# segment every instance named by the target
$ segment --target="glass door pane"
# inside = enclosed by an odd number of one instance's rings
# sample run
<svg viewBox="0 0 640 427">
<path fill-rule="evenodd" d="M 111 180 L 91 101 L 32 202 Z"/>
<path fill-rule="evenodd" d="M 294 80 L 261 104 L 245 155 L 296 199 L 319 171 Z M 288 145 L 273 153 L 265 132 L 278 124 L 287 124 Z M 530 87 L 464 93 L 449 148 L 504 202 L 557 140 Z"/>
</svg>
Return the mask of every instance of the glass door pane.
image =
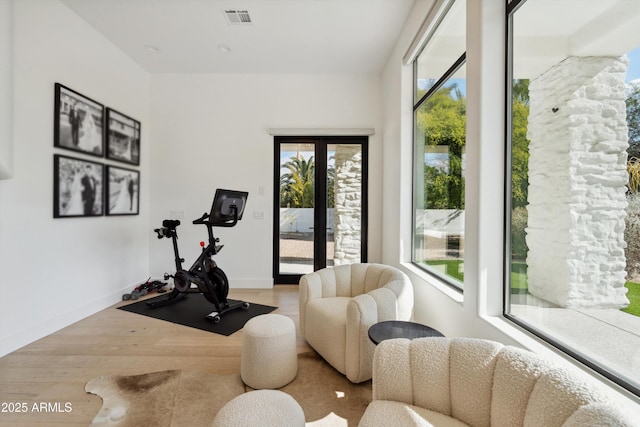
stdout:
<svg viewBox="0 0 640 427">
<path fill-rule="evenodd" d="M 414 217 L 413 262 L 429 271 L 442 276 L 451 284 L 461 290 L 464 286 L 464 246 L 465 200 L 466 124 L 466 66 L 464 63 L 414 111 L 415 134 L 414 153 Z"/>
<path fill-rule="evenodd" d="M 313 144 L 297 143 L 280 144 L 280 182 L 279 247 L 279 274 L 306 274 L 314 271 L 314 191 L 315 169 L 315 150 Z"/>
<path fill-rule="evenodd" d="M 366 232 L 367 226 L 367 137 L 309 137 L 275 136 L 274 203 L 274 253 L 273 260 L 275 284 L 298 283 L 300 276 L 323 268 L 337 265 L 366 262 L 367 246 Z"/>
<path fill-rule="evenodd" d="M 327 231 L 326 235 L 327 247 L 327 266 L 359 263 L 362 259 L 362 217 L 363 148 L 361 144 L 327 144 Z"/>
</svg>

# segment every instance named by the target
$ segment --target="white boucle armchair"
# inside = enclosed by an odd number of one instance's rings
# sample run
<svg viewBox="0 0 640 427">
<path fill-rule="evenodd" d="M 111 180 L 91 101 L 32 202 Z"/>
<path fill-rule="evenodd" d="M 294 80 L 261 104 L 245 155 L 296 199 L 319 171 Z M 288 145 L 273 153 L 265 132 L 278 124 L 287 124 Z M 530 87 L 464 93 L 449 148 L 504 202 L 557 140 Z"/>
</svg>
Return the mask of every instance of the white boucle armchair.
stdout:
<svg viewBox="0 0 640 427">
<path fill-rule="evenodd" d="M 369 263 L 360 263 L 327 268 L 302 276 L 299 285 L 299 308 L 301 334 L 314 349 L 330 364 L 352 382 L 357 383 L 371 379 L 371 364 L 375 347 L 368 337 L 368 328 L 379 321 L 394 320 L 408 320 L 412 317 L 413 301 L 413 287 L 407 275 L 392 266 Z"/>
<path fill-rule="evenodd" d="M 453 426 L 555 427 L 618 426 L 634 426 L 631 416 L 611 402 L 590 378 L 555 365 L 528 351 L 486 340 L 463 338 L 420 338 L 415 340 L 395 339 L 381 342 L 375 350 L 373 365 L 372 401 L 368 406 L 358 427 L 381 426 Z"/>
</svg>

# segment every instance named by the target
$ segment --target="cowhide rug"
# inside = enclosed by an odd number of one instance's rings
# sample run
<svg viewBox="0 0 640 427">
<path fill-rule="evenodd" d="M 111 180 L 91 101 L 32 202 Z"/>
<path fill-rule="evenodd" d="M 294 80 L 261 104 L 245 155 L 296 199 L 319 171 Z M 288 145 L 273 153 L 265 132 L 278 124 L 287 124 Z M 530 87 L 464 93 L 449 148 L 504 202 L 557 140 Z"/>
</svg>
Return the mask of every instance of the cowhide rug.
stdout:
<svg viewBox="0 0 640 427">
<path fill-rule="evenodd" d="M 174 370 L 130 376 L 105 376 L 92 379 L 85 385 L 85 391 L 100 396 L 104 404 L 90 426 L 126 427 L 146 425 L 179 427 L 184 426 L 194 427 L 210 426 L 220 408 L 233 398 L 252 389 L 243 384 L 239 374 L 229 375 L 219 375 L 202 371 Z M 280 389 L 293 397 L 303 409 L 308 426 L 356 426 L 371 399 L 371 381 L 354 385 L 313 352 L 298 354 L 298 373 L 294 381 Z"/>
</svg>

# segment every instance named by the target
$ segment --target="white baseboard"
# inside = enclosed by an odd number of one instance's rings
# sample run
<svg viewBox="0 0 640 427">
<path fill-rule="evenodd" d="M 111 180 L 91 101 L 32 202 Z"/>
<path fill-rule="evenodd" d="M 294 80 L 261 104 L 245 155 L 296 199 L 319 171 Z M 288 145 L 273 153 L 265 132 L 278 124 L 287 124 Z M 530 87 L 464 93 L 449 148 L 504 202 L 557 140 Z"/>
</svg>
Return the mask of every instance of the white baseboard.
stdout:
<svg viewBox="0 0 640 427">
<path fill-rule="evenodd" d="M 235 279 L 229 278 L 229 287 L 232 289 L 269 289 L 273 288 L 273 279 Z"/>
</svg>

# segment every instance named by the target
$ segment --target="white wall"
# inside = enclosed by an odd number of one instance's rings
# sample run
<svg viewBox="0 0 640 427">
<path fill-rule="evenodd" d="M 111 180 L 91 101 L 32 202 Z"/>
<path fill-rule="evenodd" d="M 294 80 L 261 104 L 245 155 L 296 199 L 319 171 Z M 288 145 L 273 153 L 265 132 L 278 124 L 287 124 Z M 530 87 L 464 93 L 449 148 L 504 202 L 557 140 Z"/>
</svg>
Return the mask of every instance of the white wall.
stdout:
<svg viewBox="0 0 640 427">
<path fill-rule="evenodd" d="M 463 336 L 491 339 L 507 344 L 519 346 L 543 354 L 572 369 L 581 369 L 591 375 L 629 407 L 636 411 L 640 399 L 590 371 L 540 340 L 508 323 L 502 316 L 503 273 L 502 269 L 504 161 L 504 50 L 498 47 L 504 46 L 504 2 L 500 0 L 467 0 L 467 186 L 465 205 L 465 290 L 463 295 L 411 265 L 412 169 L 412 65 L 403 66 L 401 59 L 432 5 L 432 0 L 417 0 L 396 46 L 385 67 L 382 78 L 383 90 L 383 158 L 384 184 L 382 197 L 385 202 L 383 212 L 383 262 L 399 266 L 409 275 L 414 285 L 414 317 L 416 321 L 433 326 L 449 337 Z"/>
<path fill-rule="evenodd" d="M 424 274 L 417 274 L 417 270 L 410 265 L 411 257 L 412 202 L 413 114 L 413 78 L 412 65 L 403 65 L 402 58 L 434 2 L 430 0 L 418 0 L 415 5 L 390 57 L 383 72 L 383 103 L 384 107 L 383 124 L 384 133 L 383 144 L 383 196 L 384 201 L 383 220 L 383 262 L 402 267 L 410 276 L 414 284 L 415 302 L 415 320 L 431 325 L 448 335 L 463 334 L 458 330 L 466 325 L 460 317 L 462 308 L 460 295 L 452 291 L 445 285 L 439 284 Z"/>
<path fill-rule="evenodd" d="M 153 167 L 151 179 L 150 214 L 151 225 L 156 227 L 177 212 L 185 214 L 178 231 L 181 256 L 190 264 L 200 251 L 199 242 L 206 239 L 206 227 L 192 225 L 191 221 L 209 210 L 216 187 L 249 191 L 244 219 L 233 228 L 217 228 L 213 230 L 225 246 L 216 261 L 229 277 L 230 287 L 268 288 L 272 286 L 272 221 L 274 150 L 273 137 L 267 131 L 271 128 L 374 128 L 378 132 L 380 120 L 380 81 L 378 77 L 361 75 L 259 75 L 255 74 L 221 75 L 152 75 L 152 124 L 154 135 L 151 163 Z M 381 148 L 380 137 L 378 133 L 369 138 L 369 238 L 369 260 L 380 261 L 381 236 L 376 232 L 381 226 Z M 174 269 L 172 248 L 169 240 L 157 240 L 150 245 L 151 274 L 158 275 Z M 254 212 L 263 215 L 264 219 L 254 219 Z M 259 187 L 264 187 L 264 195 L 259 195 Z"/>
<path fill-rule="evenodd" d="M 108 306 L 121 299 L 121 294 L 135 284 L 147 279 L 149 234 L 148 209 L 150 131 L 149 108 L 149 75 L 61 3 L 53 0 L 14 1 L 14 144 L 13 179 L 0 180 L 0 306 L 0 356 L 5 354 Z M 80 157 L 73 152 L 53 148 L 54 85 L 59 82 L 102 103 L 137 119 L 142 122 L 141 185 L 140 216 L 53 219 L 53 154 L 57 153 Z"/>
<path fill-rule="evenodd" d="M 13 1 L 5 0 L 0 0 L 0 65 L 0 107 L 0 179 L 7 179 L 11 177 L 13 173 L 13 88 Z"/>
</svg>

